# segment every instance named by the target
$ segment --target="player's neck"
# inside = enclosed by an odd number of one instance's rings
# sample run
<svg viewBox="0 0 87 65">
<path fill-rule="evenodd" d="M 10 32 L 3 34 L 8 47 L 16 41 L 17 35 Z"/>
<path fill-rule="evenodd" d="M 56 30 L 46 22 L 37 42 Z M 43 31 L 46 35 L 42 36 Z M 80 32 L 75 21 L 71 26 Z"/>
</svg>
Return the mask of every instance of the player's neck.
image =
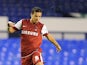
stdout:
<svg viewBox="0 0 87 65">
<path fill-rule="evenodd" d="M 35 24 L 39 22 L 36 22 L 31 19 L 30 18 L 30 23 Z"/>
</svg>

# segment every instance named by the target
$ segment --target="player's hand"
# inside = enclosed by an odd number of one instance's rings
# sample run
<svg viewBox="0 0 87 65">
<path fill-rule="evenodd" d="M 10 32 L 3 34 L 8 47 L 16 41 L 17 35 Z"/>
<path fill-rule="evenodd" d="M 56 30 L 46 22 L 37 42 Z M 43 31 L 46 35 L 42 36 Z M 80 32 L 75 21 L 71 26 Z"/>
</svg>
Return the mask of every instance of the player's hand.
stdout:
<svg viewBox="0 0 87 65">
<path fill-rule="evenodd" d="M 57 48 L 57 52 L 60 52 L 62 50 L 60 46 L 55 47 Z"/>
<path fill-rule="evenodd" d="M 8 23 L 9 28 L 10 27 L 14 27 L 15 23 L 14 23 L 10 21 Z"/>
</svg>

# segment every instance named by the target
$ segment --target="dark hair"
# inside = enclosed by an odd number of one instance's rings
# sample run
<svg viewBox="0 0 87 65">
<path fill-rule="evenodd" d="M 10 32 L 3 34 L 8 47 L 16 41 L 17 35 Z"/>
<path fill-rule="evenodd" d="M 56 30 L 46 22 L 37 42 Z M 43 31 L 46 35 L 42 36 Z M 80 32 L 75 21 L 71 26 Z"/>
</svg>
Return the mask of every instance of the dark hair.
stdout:
<svg viewBox="0 0 87 65">
<path fill-rule="evenodd" d="M 32 8 L 31 14 L 32 13 L 33 14 L 35 12 L 42 12 L 42 9 L 39 7 L 36 7 Z"/>
</svg>

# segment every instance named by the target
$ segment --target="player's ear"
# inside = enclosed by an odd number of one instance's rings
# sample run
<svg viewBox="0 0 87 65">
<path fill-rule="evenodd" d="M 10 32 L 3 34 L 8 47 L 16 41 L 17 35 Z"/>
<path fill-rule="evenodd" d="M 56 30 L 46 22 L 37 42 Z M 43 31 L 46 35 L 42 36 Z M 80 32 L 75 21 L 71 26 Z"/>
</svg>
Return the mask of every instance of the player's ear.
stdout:
<svg viewBox="0 0 87 65">
<path fill-rule="evenodd" d="M 32 13 L 30 15 L 32 18 Z"/>
</svg>

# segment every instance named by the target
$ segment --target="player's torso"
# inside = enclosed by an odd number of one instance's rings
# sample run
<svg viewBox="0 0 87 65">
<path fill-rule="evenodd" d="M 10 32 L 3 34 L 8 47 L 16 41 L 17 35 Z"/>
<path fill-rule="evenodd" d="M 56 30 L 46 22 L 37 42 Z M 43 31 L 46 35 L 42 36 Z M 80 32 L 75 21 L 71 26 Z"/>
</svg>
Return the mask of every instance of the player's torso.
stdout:
<svg viewBox="0 0 87 65">
<path fill-rule="evenodd" d="M 42 25 L 39 21 L 37 24 L 34 24 L 30 23 L 30 20 L 24 20 L 22 21 L 22 25 L 21 38 L 21 47 L 22 51 L 26 52 L 32 49 L 34 49 L 40 47 L 40 46 L 42 42 L 42 36 L 41 31 L 43 24 Z"/>
</svg>

